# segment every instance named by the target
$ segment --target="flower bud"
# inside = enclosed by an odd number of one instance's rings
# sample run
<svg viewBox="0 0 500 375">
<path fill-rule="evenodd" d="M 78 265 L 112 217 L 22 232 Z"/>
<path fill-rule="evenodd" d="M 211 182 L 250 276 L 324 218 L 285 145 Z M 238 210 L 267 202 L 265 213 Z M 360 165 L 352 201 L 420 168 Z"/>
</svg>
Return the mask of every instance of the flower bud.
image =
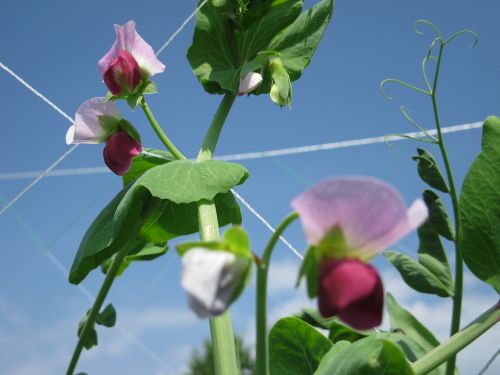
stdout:
<svg viewBox="0 0 500 375">
<path fill-rule="evenodd" d="M 136 140 L 127 133 L 123 131 L 119 131 L 108 138 L 103 153 L 104 159 L 107 166 L 116 174 L 120 176 L 124 175 L 129 170 L 132 160 L 132 158 L 142 152 L 142 147 L 139 141 Z"/>
<path fill-rule="evenodd" d="M 182 271 L 181 284 L 187 293 L 189 307 L 201 318 L 216 316 L 225 312 L 234 298 L 234 294 L 245 281 L 245 277 L 252 262 L 247 258 L 243 258 L 227 251 L 212 250 L 200 247 L 193 247 L 182 256 Z"/>
<path fill-rule="evenodd" d="M 240 80 L 239 88 L 238 91 L 238 95 L 242 95 L 253 91 L 259 87 L 263 80 L 263 78 L 261 74 L 254 72 L 249 72 L 249 73 L 245 75 L 245 77 Z"/>
<path fill-rule="evenodd" d="M 356 329 L 364 330 L 373 328 L 381 324 L 383 313 L 383 304 L 384 296 L 382 282 L 376 270 L 371 266 L 356 259 L 349 258 L 335 261 L 326 261 L 320 264 L 318 290 L 318 307 L 322 316 L 327 317 L 337 316 L 343 321 Z"/>
<path fill-rule="evenodd" d="M 272 84 L 270 92 L 270 96 L 272 101 L 280 106 L 291 105 L 292 101 L 292 88 L 290 78 L 280 59 L 276 57 L 270 60 L 269 66 L 271 74 L 272 80 Z"/>
<path fill-rule="evenodd" d="M 122 94 L 133 93 L 141 81 L 141 74 L 139 65 L 133 56 L 128 52 L 123 50 L 119 52 L 119 54 L 110 64 L 103 76 L 105 84 L 113 95 L 118 96 Z"/>
</svg>

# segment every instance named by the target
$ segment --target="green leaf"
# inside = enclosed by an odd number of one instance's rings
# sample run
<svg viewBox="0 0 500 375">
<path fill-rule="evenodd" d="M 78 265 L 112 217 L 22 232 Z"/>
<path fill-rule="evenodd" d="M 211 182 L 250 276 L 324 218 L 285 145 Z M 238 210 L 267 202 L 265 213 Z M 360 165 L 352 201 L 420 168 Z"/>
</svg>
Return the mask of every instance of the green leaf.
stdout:
<svg viewBox="0 0 500 375">
<path fill-rule="evenodd" d="M 330 375 L 330 370 L 332 363 L 336 358 L 339 355 L 343 352 L 343 350 L 350 346 L 351 343 L 348 341 L 339 341 L 334 343 L 333 347 L 324 355 L 317 369 L 314 373 L 314 375 Z"/>
<path fill-rule="evenodd" d="M 84 348 L 88 350 L 89 350 L 93 347 L 98 345 L 98 339 L 97 332 L 94 327 L 92 327 L 83 343 Z M 82 332 L 87 320 L 90 310 L 88 310 L 85 315 L 80 321 L 78 326 L 77 335 L 80 338 Z"/>
<path fill-rule="evenodd" d="M 483 127 L 482 150 L 471 166 L 464 180 L 459 202 L 459 216 L 460 228 L 459 246 L 464 260 L 471 271 L 479 278 L 492 286 L 500 293 L 500 118 L 491 116 L 485 120 Z"/>
<path fill-rule="evenodd" d="M 329 329 L 329 339 L 333 342 L 345 341 L 354 342 L 369 336 L 376 332 L 373 330 L 366 330 L 364 331 L 356 330 L 337 319 L 334 319 Z"/>
<path fill-rule="evenodd" d="M 113 199 L 101 212 L 93 222 L 85 234 L 81 242 L 69 274 L 69 281 L 74 284 L 80 283 L 87 275 L 91 271 L 97 267 L 107 259 L 111 257 L 122 248 L 132 242 L 138 233 L 144 220 L 142 214 L 147 212 L 147 202 L 149 198 L 148 194 L 143 188 L 134 195 L 128 194 L 131 190 L 129 186 L 118 193 Z"/>
<path fill-rule="evenodd" d="M 306 277 L 308 297 L 312 299 L 316 297 L 318 292 L 318 268 L 317 250 L 315 247 L 311 246 L 306 252 L 300 268 L 298 278 L 296 283 L 296 287 L 298 287 L 301 281 L 304 276 Z"/>
<path fill-rule="evenodd" d="M 432 154 L 425 150 L 421 148 L 417 148 L 418 155 L 411 158 L 417 162 L 418 173 L 422 180 L 428 184 L 432 187 L 445 193 L 449 193 L 449 189 L 435 160 Z"/>
<path fill-rule="evenodd" d="M 146 244 L 142 244 L 139 248 L 125 257 L 125 261 L 131 262 L 134 261 L 150 261 L 155 259 L 165 254 L 168 250 L 168 246 L 165 244 L 157 244 L 150 243 Z"/>
<path fill-rule="evenodd" d="M 390 320 L 391 330 L 402 335 L 406 336 L 406 338 L 395 336 L 393 332 L 392 341 L 399 342 L 400 347 L 411 349 L 415 358 L 419 358 L 441 344 L 431 332 L 408 311 L 399 305 L 391 294 L 387 292 L 386 305 Z M 446 364 L 444 364 L 439 367 L 428 374 L 435 375 L 445 374 Z"/>
<path fill-rule="evenodd" d="M 280 52 L 280 56 L 285 67 L 289 74 L 292 82 L 300 77 L 301 73 L 309 64 L 316 49 L 333 14 L 333 0 L 322 0 L 306 11 L 301 14 L 292 24 L 275 36 L 269 44 L 268 49 Z"/>
<path fill-rule="evenodd" d="M 437 194 L 430 190 L 424 190 L 423 194 L 423 198 L 428 208 L 429 212 L 429 216 L 427 221 L 434 231 L 438 234 L 442 236 L 451 241 L 454 241 L 455 234 L 448 215 L 444 206 L 441 200 Z"/>
<path fill-rule="evenodd" d="M 325 318 L 321 316 L 317 309 L 309 308 L 304 308 L 298 313 L 293 315 L 314 327 L 324 329 L 329 329 L 332 324 L 335 320 L 335 318 Z"/>
<path fill-rule="evenodd" d="M 176 160 L 170 153 L 160 150 L 145 148 L 146 154 L 142 153 L 135 156 L 132 160 L 131 166 L 126 174 L 122 176 L 123 184 L 124 187 L 128 185 L 143 174 L 145 172 L 151 168 L 155 166 L 160 165 Z"/>
<path fill-rule="evenodd" d="M 270 360 L 270 375 L 301 375 L 314 374 L 322 358 L 332 348 L 332 343 L 314 328 L 296 317 L 287 317 L 279 320 L 270 331 L 269 338 Z"/>
<path fill-rule="evenodd" d="M 329 366 L 323 370 L 325 374 L 334 375 L 351 375 L 355 374 L 370 375 L 413 375 L 414 373 L 404 354 L 397 345 L 388 340 L 380 338 L 374 336 L 370 336 L 344 347 L 340 353 L 332 358 L 329 362 Z"/>
<path fill-rule="evenodd" d="M 115 325 L 116 321 L 116 311 L 113 305 L 112 304 L 108 304 L 105 309 L 98 314 L 96 318 L 96 323 L 103 326 L 108 327 L 112 327 Z"/>
<path fill-rule="evenodd" d="M 443 297 L 453 296 L 453 289 L 449 289 L 449 285 L 445 285 L 430 271 L 424 266 L 405 254 L 392 251 L 387 251 L 383 254 L 393 265 L 398 271 L 407 285 L 420 292 L 434 294 Z"/>
</svg>

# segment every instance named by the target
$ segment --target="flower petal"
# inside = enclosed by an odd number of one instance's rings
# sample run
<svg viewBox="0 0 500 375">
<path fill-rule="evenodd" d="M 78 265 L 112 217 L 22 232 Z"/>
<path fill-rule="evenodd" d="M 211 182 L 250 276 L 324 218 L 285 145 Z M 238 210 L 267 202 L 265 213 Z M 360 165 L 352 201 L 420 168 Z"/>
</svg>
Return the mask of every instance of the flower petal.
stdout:
<svg viewBox="0 0 500 375">
<path fill-rule="evenodd" d="M 262 75 L 258 73 L 254 72 L 249 72 L 244 78 L 240 80 L 239 88 L 238 91 L 238 95 L 242 95 L 253 91 L 262 83 L 263 79 Z"/>
<path fill-rule="evenodd" d="M 376 270 L 371 266 L 356 259 L 344 259 L 340 260 L 324 262 L 320 267 L 318 291 L 318 305 L 320 313 L 325 317 L 337 316 L 348 324 L 357 329 L 370 329 L 379 325 L 382 321 L 384 296 L 382 282 Z"/>
<path fill-rule="evenodd" d="M 223 251 L 217 251 L 206 249 L 200 247 L 191 249 L 182 257 L 182 262 L 183 268 L 182 272 L 181 283 L 188 295 L 188 302 L 191 309 L 201 318 L 212 316 L 220 315 L 228 308 L 233 293 L 240 282 L 248 266 L 248 260 L 242 259 L 229 252 Z"/>
<path fill-rule="evenodd" d="M 349 247 L 355 255 L 365 258 L 372 256 L 403 236 L 412 228 L 404 203 L 399 193 L 391 186 L 377 179 L 365 177 L 346 177 L 321 181 L 309 190 L 303 193 L 292 201 L 293 208 L 299 213 L 308 240 L 312 245 L 317 245 L 329 230 L 337 226 L 341 229 Z M 416 216 L 412 219 L 417 225 L 421 223 L 423 213 L 422 208 L 419 204 Z"/>
<path fill-rule="evenodd" d="M 134 156 L 142 152 L 142 147 L 140 143 L 124 131 L 119 131 L 108 138 L 103 153 L 104 159 L 107 166 L 116 174 L 120 176 L 124 175 L 129 169 L 131 165 L 132 159 Z"/>
<path fill-rule="evenodd" d="M 75 122 L 68 130 L 66 136 L 66 144 L 75 144 L 79 143 L 92 144 L 104 143 L 109 136 L 117 129 L 113 126 L 118 123 L 121 117 L 115 103 L 108 101 L 103 97 L 98 97 L 87 100 L 79 107 L 75 115 Z M 100 119 L 104 116 L 110 119 L 116 119 L 116 121 L 106 121 L 105 127 Z"/>
</svg>

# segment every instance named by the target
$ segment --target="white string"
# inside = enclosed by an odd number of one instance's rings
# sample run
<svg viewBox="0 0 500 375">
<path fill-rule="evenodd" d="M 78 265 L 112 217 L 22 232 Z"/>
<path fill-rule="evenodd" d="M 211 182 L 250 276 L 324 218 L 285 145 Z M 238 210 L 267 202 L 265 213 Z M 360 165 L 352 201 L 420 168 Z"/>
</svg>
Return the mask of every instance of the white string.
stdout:
<svg viewBox="0 0 500 375">
<path fill-rule="evenodd" d="M 0 63 L 0 67 L 8 73 L 24 86 L 34 94 L 37 96 L 56 111 L 62 116 L 66 118 L 69 122 L 73 123 L 75 121 L 71 117 L 63 111 L 51 101 L 37 90 L 30 85 L 13 71 L 1 62 Z"/>
<path fill-rule="evenodd" d="M 492 356 L 485 365 L 480 371 L 478 374 L 478 375 L 482 375 L 485 374 L 488 369 L 495 360 L 500 353 L 500 347 Z"/>
<path fill-rule="evenodd" d="M 171 36 L 160 48 L 156 53 L 157 57 L 175 38 L 182 30 L 188 23 L 200 10 L 207 2 L 209 0 L 204 0 L 191 14 L 180 26 Z"/>
<path fill-rule="evenodd" d="M 321 151 L 380 143 L 399 141 L 409 139 L 404 137 L 391 136 L 387 137 L 383 136 L 367 138 L 320 144 L 288 148 L 265 151 L 217 156 L 213 159 L 227 161 L 234 161 L 256 159 L 304 153 Z M 61 169 L 52 171 L 46 176 L 67 176 L 92 174 L 109 173 L 109 169 L 105 167 L 89 167 L 83 168 Z M 28 171 L 26 172 L 0 173 L 0 180 L 15 180 L 37 176 L 42 172 L 38 171 Z M 463 124 L 451 126 L 442 128 L 442 133 L 451 133 L 481 128 L 483 124 L 480 122 Z M 423 132 L 404 133 L 401 135 L 410 136 L 424 136 Z M 162 158 L 163 156 L 149 152 L 143 152 L 147 155 Z M 436 129 L 426 131 L 432 135 L 436 135 Z"/>
<path fill-rule="evenodd" d="M 0 216 L 9 208 L 14 204 L 27 192 L 37 184 L 40 180 L 46 176 L 61 162 L 78 147 L 78 143 L 69 149 L 60 157 L 44 171 L 41 172 L 36 179 L 35 179 L 23 189 L 8 203 L 0 210 Z"/>
<path fill-rule="evenodd" d="M 231 189 L 231 191 L 235 196 L 253 215 L 257 217 L 257 219 L 263 223 L 270 231 L 274 233 L 276 231 L 274 227 L 270 225 L 270 223 L 263 217 L 245 200 L 233 189 Z M 295 255 L 301 259 L 303 259 L 302 255 L 296 248 L 292 246 L 288 240 L 282 236 L 280 234 L 279 238 Z"/>
</svg>

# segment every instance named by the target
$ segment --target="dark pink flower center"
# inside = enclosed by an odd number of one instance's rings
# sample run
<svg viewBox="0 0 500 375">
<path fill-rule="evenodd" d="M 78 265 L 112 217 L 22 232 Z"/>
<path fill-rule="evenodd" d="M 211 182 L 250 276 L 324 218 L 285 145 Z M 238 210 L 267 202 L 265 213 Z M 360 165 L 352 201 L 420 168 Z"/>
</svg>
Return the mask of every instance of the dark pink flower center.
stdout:
<svg viewBox="0 0 500 375">
<path fill-rule="evenodd" d="M 133 157 L 142 152 L 142 147 L 140 143 L 125 132 L 119 131 L 111 136 L 107 139 L 103 154 L 106 165 L 117 175 L 124 175 L 129 170 L 131 163 Z"/>
<path fill-rule="evenodd" d="M 113 95 L 117 96 L 121 94 L 123 90 L 129 93 L 133 93 L 141 81 L 141 73 L 139 65 L 135 59 L 129 52 L 122 50 L 116 58 L 109 65 L 103 76 L 104 82 Z"/>
<path fill-rule="evenodd" d="M 356 259 L 346 258 L 340 260 L 323 262 L 320 266 L 319 275 L 318 303 L 320 314 L 326 317 L 336 316 L 354 328 L 362 330 L 373 328 L 381 324 L 383 311 L 383 302 L 384 296 L 382 282 L 376 270 L 371 266 Z"/>
</svg>

